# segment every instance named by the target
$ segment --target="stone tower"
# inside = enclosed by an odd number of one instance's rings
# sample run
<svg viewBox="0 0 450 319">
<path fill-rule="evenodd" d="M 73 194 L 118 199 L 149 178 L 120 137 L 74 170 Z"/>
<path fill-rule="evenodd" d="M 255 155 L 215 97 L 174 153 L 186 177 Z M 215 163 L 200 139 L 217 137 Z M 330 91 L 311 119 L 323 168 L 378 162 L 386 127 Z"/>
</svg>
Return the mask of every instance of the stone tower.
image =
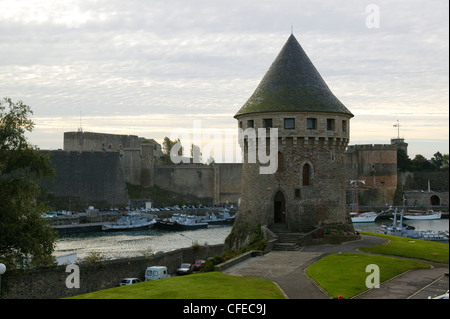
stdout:
<svg viewBox="0 0 450 319">
<path fill-rule="evenodd" d="M 317 226 L 353 230 L 351 222 L 346 213 L 345 173 L 344 168 L 344 151 L 349 141 L 350 119 L 354 116 L 332 93 L 294 36 L 290 35 L 287 41 L 258 86 L 253 94 L 235 115 L 240 129 L 244 132 L 240 141 L 244 156 L 242 169 L 241 200 L 238 216 L 232 231 L 226 241 L 227 248 L 237 248 L 246 244 L 258 226 L 267 225 L 271 228 L 282 229 L 294 232 L 309 232 Z M 263 141 L 258 134 L 266 133 L 266 149 L 270 137 L 276 136 L 274 129 L 279 133 L 275 141 L 277 148 L 277 171 L 272 174 L 261 174 L 261 167 L 265 165 L 259 161 L 253 162 L 249 160 L 252 144 L 264 147 Z M 247 134 L 253 128 L 256 132 L 256 144 L 251 134 Z"/>
</svg>

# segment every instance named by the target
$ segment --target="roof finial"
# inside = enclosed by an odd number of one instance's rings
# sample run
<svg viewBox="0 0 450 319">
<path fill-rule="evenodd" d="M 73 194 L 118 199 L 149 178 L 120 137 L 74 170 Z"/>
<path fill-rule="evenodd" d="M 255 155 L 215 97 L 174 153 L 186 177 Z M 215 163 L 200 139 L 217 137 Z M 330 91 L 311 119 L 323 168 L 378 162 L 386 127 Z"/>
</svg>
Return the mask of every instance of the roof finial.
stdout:
<svg viewBox="0 0 450 319">
<path fill-rule="evenodd" d="M 291 35 L 293 35 L 293 25 L 291 25 Z"/>
</svg>

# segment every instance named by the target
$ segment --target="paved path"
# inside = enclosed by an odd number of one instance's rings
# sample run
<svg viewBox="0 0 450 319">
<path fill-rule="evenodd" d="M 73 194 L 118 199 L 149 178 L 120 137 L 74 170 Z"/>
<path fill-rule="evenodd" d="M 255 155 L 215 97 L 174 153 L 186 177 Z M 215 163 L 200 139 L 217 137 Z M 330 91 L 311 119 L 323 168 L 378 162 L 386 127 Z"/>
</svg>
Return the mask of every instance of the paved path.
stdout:
<svg viewBox="0 0 450 319">
<path fill-rule="evenodd" d="M 335 245 L 317 245 L 305 247 L 300 251 L 273 251 L 265 255 L 251 258 L 225 270 L 224 273 L 240 276 L 268 279 L 276 283 L 290 299 L 327 299 L 332 298 L 304 273 L 307 267 L 328 254 L 342 252 L 362 252 L 357 249 L 364 246 L 370 246 L 384 243 L 388 240 L 380 237 L 363 235 L 361 240 Z M 434 264 L 435 268 L 427 270 L 411 270 L 384 283 L 379 288 L 358 296 L 357 299 L 426 299 L 430 296 L 440 295 L 449 289 L 448 278 L 448 264 Z"/>
</svg>

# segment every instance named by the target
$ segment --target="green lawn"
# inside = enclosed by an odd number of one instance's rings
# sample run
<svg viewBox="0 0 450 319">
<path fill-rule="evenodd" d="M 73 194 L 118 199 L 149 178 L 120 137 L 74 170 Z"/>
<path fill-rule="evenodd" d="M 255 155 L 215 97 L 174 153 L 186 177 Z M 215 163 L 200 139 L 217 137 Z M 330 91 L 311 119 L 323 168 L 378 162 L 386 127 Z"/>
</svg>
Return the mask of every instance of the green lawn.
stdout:
<svg viewBox="0 0 450 319">
<path fill-rule="evenodd" d="M 232 276 L 218 272 L 208 272 L 183 276 L 144 282 L 127 286 L 112 288 L 73 297 L 70 299 L 284 299 L 285 297 L 273 282 L 261 279 Z"/>
<path fill-rule="evenodd" d="M 449 244 L 408 238 L 367 232 L 359 232 L 363 234 L 382 237 L 389 239 L 391 241 L 385 244 L 361 248 L 359 250 L 373 253 L 398 256 L 425 260 L 444 263 L 449 263 Z"/>
<path fill-rule="evenodd" d="M 341 296 L 348 298 L 352 297 L 368 289 L 366 286 L 366 278 L 373 273 L 366 271 L 366 267 L 371 264 L 375 264 L 379 267 L 380 283 L 404 272 L 410 269 L 419 268 L 430 268 L 430 265 L 419 261 L 391 257 L 366 254 L 343 253 L 341 254 L 334 254 L 326 256 L 306 269 L 306 273 L 313 279 L 334 298 Z"/>
<path fill-rule="evenodd" d="M 431 267 L 427 263 L 411 259 L 391 257 L 398 256 L 447 263 L 449 262 L 449 248 L 448 244 L 385 235 L 365 232 L 360 233 L 388 238 L 390 242 L 386 244 L 362 248 L 360 250 L 388 256 L 348 253 L 328 255 L 312 265 L 305 271 L 312 278 L 334 298 L 341 296 L 349 298 L 368 289 L 366 285 L 366 278 L 373 273 L 365 271 L 368 264 L 375 264 L 380 268 L 380 283 L 411 269 Z M 273 282 L 261 279 L 232 276 L 216 272 L 210 272 L 140 283 L 129 286 L 113 288 L 73 297 L 79 299 L 284 299 L 284 296 Z"/>
</svg>

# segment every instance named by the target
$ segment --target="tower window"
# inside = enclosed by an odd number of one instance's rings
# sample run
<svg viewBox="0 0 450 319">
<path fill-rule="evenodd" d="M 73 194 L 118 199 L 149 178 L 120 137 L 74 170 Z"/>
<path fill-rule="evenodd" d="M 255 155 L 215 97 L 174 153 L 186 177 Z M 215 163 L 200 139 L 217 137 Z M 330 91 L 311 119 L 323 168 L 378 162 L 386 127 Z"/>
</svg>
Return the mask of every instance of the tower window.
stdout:
<svg viewBox="0 0 450 319">
<path fill-rule="evenodd" d="M 303 179 L 302 180 L 302 185 L 305 186 L 309 186 L 311 182 L 311 168 L 309 164 L 304 164 L 303 166 L 302 175 Z"/>
<path fill-rule="evenodd" d="M 307 129 L 310 130 L 316 130 L 317 128 L 317 119 L 315 118 L 307 118 Z"/>
<path fill-rule="evenodd" d="M 279 172 L 284 170 L 284 165 L 283 154 L 280 152 L 278 152 L 278 166 L 277 171 Z"/>
<path fill-rule="evenodd" d="M 335 129 L 335 120 L 333 119 L 327 119 L 327 130 L 330 131 L 334 131 Z"/>
<path fill-rule="evenodd" d="M 254 126 L 254 120 L 247 120 L 247 128 L 253 128 Z"/>
<path fill-rule="evenodd" d="M 272 120 L 273 119 L 264 119 L 263 122 L 263 126 L 268 129 L 268 128 L 272 128 L 273 127 Z"/>
<path fill-rule="evenodd" d="M 295 119 L 293 118 L 285 118 L 284 121 L 284 129 L 295 129 Z"/>
<path fill-rule="evenodd" d="M 295 190 L 295 198 L 300 198 L 300 190 L 301 189 L 297 188 Z"/>
</svg>

